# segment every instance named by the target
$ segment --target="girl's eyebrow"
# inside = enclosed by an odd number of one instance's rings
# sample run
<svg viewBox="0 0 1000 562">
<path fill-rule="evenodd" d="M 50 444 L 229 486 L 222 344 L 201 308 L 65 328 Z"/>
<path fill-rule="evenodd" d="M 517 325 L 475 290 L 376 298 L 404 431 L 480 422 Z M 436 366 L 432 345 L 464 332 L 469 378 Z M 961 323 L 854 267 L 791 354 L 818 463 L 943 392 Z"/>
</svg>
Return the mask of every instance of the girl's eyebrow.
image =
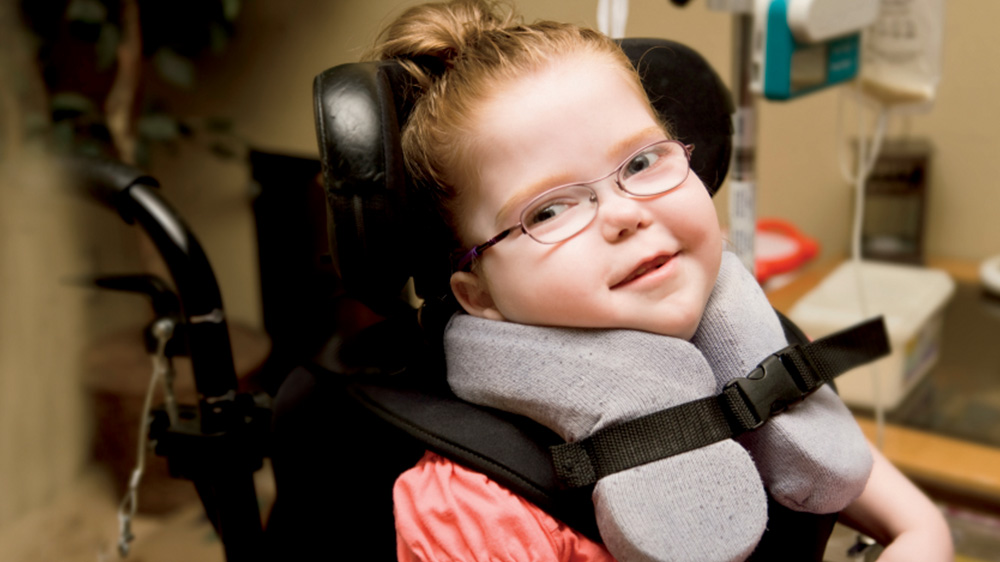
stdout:
<svg viewBox="0 0 1000 562">
<path fill-rule="evenodd" d="M 568 184 L 574 183 L 575 175 L 569 172 L 563 172 L 543 178 L 518 191 L 500 208 L 495 217 L 495 223 L 498 228 L 505 228 L 501 223 L 501 219 L 506 216 L 515 208 L 520 206 L 535 196 L 549 189 Z M 623 157 L 625 153 L 629 154 L 638 149 L 641 144 L 652 142 L 658 137 L 669 138 L 661 126 L 655 125 L 641 130 L 613 144 L 607 152 L 609 159 L 614 159 L 618 157 Z"/>
<path fill-rule="evenodd" d="M 666 140 L 670 138 L 661 126 L 655 125 L 639 131 L 614 144 L 608 151 L 609 158 L 624 157 L 639 149 L 641 145 L 646 145 L 657 140 Z"/>
<path fill-rule="evenodd" d="M 549 189 L 572 182 L 574 176 L 567 172 L 562 172 L 545 178 L 517 191 L 511 198 L 507 200 L 497 213 L 495 219 L 495 224 L 500 228 L 507 228 L 499 226 L 503 217 L 507 216 L 512 210 L 522 205 L 537 195 Z"/>
</svg>

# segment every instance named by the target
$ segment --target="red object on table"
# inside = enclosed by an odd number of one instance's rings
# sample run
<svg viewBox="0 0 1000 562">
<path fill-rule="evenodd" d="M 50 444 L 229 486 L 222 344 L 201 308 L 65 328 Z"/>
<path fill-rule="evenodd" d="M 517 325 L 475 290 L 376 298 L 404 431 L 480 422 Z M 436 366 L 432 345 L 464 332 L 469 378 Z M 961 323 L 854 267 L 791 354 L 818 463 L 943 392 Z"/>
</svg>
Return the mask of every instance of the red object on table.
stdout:
<svg viewBox="0 0 1000 562">
<path fill-rule="evenodd" d="M 792 271 L 798 268 L 816 256 L 819 250 L 819 245 L 817 241 L 802 234 L 797 228 L 787 221 L 773 218 L 763 218 L 758 220 L 757 227 L 757 238 L 755 262 L 756 278 L 761 285 L 773 276 Z"/>
</svg>

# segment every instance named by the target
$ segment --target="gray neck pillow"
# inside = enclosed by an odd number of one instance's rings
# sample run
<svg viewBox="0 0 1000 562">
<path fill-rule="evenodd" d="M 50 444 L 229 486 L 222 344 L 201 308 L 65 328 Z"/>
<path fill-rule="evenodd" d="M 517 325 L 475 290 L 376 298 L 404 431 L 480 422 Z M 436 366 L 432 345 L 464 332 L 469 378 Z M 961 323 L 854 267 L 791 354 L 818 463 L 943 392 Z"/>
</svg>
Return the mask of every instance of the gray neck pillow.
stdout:
<svg viewBox="0 0 1000 562">
<path fill-rule="evenodd" d="M 634 330 L 575 329 L 529 326 L 456 314 L 447 327 L 444 340 L 449 386 L 463 400 L 526 416 L 546 426 L 570 442 L 582 439 L 604 427 L 717 393 L 729 378 L 745 375 L 762 359 L 785 345 L 780 325 L 757 284 L 733 255 L 724 255 L 722 269 L 703 319 L 692 342 Z M 751 554 L 767 524 L 766 486 L 778 501 L 794 509 L 822 512 L 835 512 L 850 503 L 863 488 L 871 462 L 867 447 L 850 414 L 835 395 L 824 396 L 823 389 L 793 409 L 770 422 L 739 443 L 729 440 L 603 477 L 593 491 L 596 520 L 602 537 L 611 554 L 623 562 L 683 560 L 716 561 L 743 560 Z M 861 443 L 847 447 L 830 441 L 849 437 Z M 860 460 L 839 458 L 843 455 L 860 455 Z M 787 417 L 790 421 L 778 426 L 774 423 Z"/>
<path fill-rule="evenodd" d="M 764 483 L 776 501 L 794 510 L 815 513 L 833 513 L 842 510 L 860 495 L 868 479 L 872 464 L 872 457 L 866 439 L 847 408 L 831 388 L 824 386 L 786 412 L 771 419 L 761 428 L 736 438 L 753 456 Z M 777 316 L 760 287 L 734 254 L 723 253 L 722 267 L 698 328 L 691 341 L 706 358 L 714 374 L 718 393 L 732 379 L 745 376 L 764 358 L 787 345 L 783 329 Z"/>
</svg>

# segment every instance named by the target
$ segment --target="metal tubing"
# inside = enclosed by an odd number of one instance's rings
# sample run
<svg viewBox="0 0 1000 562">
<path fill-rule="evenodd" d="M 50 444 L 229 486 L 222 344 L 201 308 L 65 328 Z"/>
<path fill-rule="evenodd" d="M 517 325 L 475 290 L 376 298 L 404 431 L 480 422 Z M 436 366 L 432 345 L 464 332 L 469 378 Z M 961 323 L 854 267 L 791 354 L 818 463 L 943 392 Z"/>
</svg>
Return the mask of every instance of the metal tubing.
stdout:
<svg viewBox="0 0 1000 562">
<path fill-rule="evenodd" d="M 148 184 L 136 183 L 123 191 L 117 202 L 119 211 L 139 222 L 157 247 L 173 277 L 187 324 L 186 329 L 195 382 L 200 399 L 201 429 L 206 434 L 218 432 L 226 427 L 227 406 L 233 402 L 237 388 L 237 379 L 232 358 L 231 346 L 221 296 L 215 276 L 201 246 L 174 210 Z"/>
<path fill-rule="evenodd" d="M 256 562 L 264 560 L 268 556 L 265 546 L 259 508 L 256 499 L 252 474 L 215 474 L 210 477 L 200 479 L 196 484 L 198 491 L 219 535 L 224 548 L 225 555 L 227 562 Z"/>
<path fill-rule="evenodd" d="M 754 241 L 756 229 L 755 177 L 756 143 L 756 113 L 755 98 L 750 89 L 752 63 L 753 15 L 749 13 L 734 13 L 733 18 L 733 64 L 732 87 L 735 96 L 736 110 L 733 119 L 734 132 L 733 141 L 733 157 L 730 169 L 730 240 L 741 261 L 751 272 L 755 272 L 754 255 Z"/>
</svg>

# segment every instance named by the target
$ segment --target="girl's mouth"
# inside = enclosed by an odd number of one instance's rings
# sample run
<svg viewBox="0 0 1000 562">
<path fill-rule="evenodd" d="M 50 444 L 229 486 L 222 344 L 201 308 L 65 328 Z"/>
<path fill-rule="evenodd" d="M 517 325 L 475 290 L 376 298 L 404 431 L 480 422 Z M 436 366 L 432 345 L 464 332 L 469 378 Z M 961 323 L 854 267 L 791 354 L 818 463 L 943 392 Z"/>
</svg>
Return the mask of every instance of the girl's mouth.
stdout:
<svg viewBox="0 0 1000 562">
<path fill-rule="evenodd" d="M 621 287 L 661 267 L 671 260 L 673 256 L 667 255 L 660 255 L 639 265 L 638 267 L 622 280 L 610 288 L 615 289 Z"/>
</svg>

